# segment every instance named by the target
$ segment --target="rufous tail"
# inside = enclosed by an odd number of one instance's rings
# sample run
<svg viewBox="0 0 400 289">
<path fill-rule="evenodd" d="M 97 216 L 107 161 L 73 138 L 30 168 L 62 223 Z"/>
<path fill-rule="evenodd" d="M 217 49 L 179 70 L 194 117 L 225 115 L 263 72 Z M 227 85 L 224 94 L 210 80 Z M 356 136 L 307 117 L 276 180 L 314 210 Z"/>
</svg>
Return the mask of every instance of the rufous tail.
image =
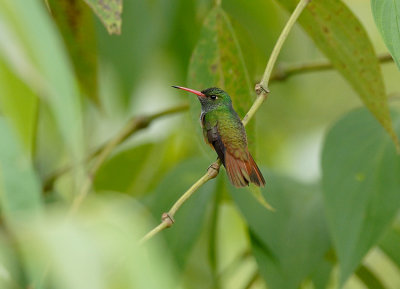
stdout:
<svg viewBox="0 0 400 289">
<path fill-rule="evenodd" d="M 250 182 L 260 187 L 264 187 L 265 183 L 265 180 L 257 165 L 249 152 L 247 160 L 243 160 L 235 157 L 230 153 L 226 150 L 225 156 L 225 160 L 224 164 L 229 178 L 232 184 L 237 187 L 241 187 L 248 186 Z"/>
</svg>

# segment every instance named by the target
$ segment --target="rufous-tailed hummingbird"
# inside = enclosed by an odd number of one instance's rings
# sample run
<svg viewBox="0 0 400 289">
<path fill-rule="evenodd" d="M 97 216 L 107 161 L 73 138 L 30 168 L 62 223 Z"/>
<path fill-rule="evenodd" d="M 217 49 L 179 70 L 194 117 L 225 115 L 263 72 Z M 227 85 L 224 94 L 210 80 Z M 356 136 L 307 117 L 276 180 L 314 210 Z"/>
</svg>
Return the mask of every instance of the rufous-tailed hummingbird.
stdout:
<svg viewBox="0 0 400 289">
<path fill-rule="evenodd" d="M 237 113 L 233 108 L 231 99 L 228 93 L 219 88 L 213 87 L 200 91 L 178 86 L 172 87 L 187 91 L 196 94 L 201 104 L 201 115 L 200 119 L 203 131 L 205 142 L 212 146 L 217 153 L 219 158 L 226 169 L 229 178 L 232 184 L 237 187 L 247 186 L 251 182 L 258 186 L 265 186 L 265 181 L 263 176 L 254 160 L 248 150 L 247 139 L 245 129 Z"/>
</svg>

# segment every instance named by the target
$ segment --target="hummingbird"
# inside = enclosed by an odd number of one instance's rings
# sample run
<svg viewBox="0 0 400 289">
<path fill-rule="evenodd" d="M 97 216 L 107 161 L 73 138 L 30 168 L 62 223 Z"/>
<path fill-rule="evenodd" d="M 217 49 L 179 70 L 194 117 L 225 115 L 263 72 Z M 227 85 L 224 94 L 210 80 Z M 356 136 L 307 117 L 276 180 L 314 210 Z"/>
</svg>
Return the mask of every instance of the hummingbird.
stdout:
<svg viewBox="0 0 400 289">
<path fill-rule="evenodd" d="M 200 120 L 203 131 L 204 140 L 208 144 L 215 150 L 219 158 L 226 169 L 229 180 L 236 187 L 241 187 L 248 186 L 251 182 L 262 188 L 265 184 L 264 178 L 253 158 L 248 150 L 247 138 L 245 129 L 238 115 L 232 105 L 231 99 L 227 92 L 217 87 L 212 87 L 199 91 L 179 86 L 172 86 L 172 87 L 194 93 L 197 97 L 201 104 L 201 113 Z"/>
</svg>

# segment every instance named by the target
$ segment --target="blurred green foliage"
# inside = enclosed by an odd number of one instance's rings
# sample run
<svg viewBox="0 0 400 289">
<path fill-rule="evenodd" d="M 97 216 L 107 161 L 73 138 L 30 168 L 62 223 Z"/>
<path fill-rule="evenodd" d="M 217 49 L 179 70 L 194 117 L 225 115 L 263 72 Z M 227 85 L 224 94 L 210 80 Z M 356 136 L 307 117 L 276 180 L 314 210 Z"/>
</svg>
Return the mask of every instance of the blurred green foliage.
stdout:
<svg viewBox="0 0 400 289">
<path fill-rule="evenodd" d="M 175 215 L 175 224 L 140 247 L 137 240 L 159 223 L 160 218 L 185 191 L 203 175 L 216 156 L 203 142 L 198 122 L 200 107 L 195 98 L 173 90 L 169 85 L 182 85 L 201 90 L 209 86 L 220 86 L 230 93 L 238 113 L 243 117 L 255 99 L 252 89 L 260 79 L 274 44 L 297 1 L 186 0 L 104 1 L 44 1 L 0 0 L 0 288 L 64 288 L 244 288 L 379 288 L 394 289 L 400 287 L 400 221 L 398 217 L 400 184 L 400 159 L 394 144 L 395 132 L 400 136 L 400 73 L 395 63 L 381 64 L 376 55 L 390 51 L 396 62 L 397 29 L 391 29 L 399 9 L 390 9 L 391 1 L 333 0 L 312 0 L 288 38 L 278 60 L 279 69 L 302 63 L 319 63 L 328 59 L 335 67 L 330 71 L 306 73 L 271 82 L 269 97 L 247 129 L 253 151 L 268 183 L 261 193 L 276 210 L 268 211 L 245 189 L 237 189 L 230 185 L 222 167 L 218 178 L 203 185 Z M 183 103 L 190 103 L 189 112 L 164 115 L 120 144 L 112 147 L 109 156 L 92 175 L 87 175 L 98 155 L 93 152 L 116 139 L 132 116 L 144 117 Z M 83 202 L 76 205 L 81 195 Z"/>
</svg>

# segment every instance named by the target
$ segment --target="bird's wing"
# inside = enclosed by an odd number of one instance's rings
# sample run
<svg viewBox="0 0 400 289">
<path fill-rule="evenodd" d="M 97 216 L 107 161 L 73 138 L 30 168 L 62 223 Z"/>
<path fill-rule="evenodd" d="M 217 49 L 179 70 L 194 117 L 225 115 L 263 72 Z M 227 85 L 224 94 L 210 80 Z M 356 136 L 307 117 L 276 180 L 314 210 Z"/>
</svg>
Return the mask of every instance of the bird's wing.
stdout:
<svg viewBox="0 0 400 289">
<path fill-rule="evenodd" d="M 264 186 L 265 181 L 259 169 L 247 149 L 247 145 L 224 145 L 229 143 L 229 139 L 221 134 L 217 122 L 214 126 L 204 127 L 205 135 L 208 143 L 213 146 L 223 164 L 227 170 L 228 176 L 233 185 L 237 187 L 247 186 L 251 182 L 252 182 L 259 186 Z"/>
<path fill-rule="evenodd" d="M 218 131 L 217 127 L 218 123 L 216 125 L 208 129 L 206 129 L 206 134 L 207 142 L 211 145 L 212 145 L 215 150 L 216 151 L 219 158 L 224 165 L 225 165 L 225 153 L 226 149 L 224 143 L 222 142 L 222 138 Z"/>
</svg>

